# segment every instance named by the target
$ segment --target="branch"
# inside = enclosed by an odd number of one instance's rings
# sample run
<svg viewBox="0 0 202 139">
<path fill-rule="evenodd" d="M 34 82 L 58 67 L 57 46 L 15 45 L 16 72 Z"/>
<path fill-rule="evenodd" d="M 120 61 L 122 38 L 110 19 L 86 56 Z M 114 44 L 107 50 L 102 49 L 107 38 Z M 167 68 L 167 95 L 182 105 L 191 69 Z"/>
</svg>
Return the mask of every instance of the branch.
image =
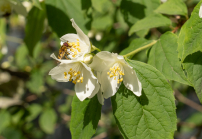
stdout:
<svg viewBox="0 0 202 139">
<path fill-rule="evenodd" d="M 193 109 L 197 109 L 195 110 L 202 112 L 202 106 L 185 97 L 177 90 L 175 90 L 175 95 L 178 100 L 183 103 L 193 108 Z"/>
</svg>

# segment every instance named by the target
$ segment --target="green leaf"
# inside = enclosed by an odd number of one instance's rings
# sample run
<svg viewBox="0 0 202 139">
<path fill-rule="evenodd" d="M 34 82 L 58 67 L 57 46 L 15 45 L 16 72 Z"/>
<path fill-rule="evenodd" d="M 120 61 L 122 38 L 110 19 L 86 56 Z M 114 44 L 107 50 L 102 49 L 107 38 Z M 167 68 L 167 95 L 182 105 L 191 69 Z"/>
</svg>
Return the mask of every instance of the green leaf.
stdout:
<svg viewBox="0 0 202 139">
<path fill-rule="evenodd" d="M 22 131 L 19 130 L 14 128 L 15 127 L 9 127 L 7 128 L 3 131 L 1 135 L 6 139 L 22 139 L 23 138 L 22 135 Z"/>
<path fill-rule="evenodd" d="M 49 108 L 49 109 L 44 110 L 41 116 L 40 115 L 39 124 L 42 130 L 48 134 L 52 134 L 54 131 L 57 118 L 55 111 L 53 109 Z"/>
<path fill-rule="evenodd" d="M 9 127 L 11 116 L 10 118 L 10 114 L 5 110 L 1 110 L 0 113 L 0 134 L 8 125 Z"/>
<path fill-rule="evenodd" d="M 113 6 L 111 2 L 107 0 L 98 0 L 100 1 L 96 0 L 91 0 L 92 2 L 92 7 L 96 9 L 98 12 L 103 13 L 107 12 L 111 7 L 112 6 Z"/>
<path fill-rule="evenodd" d="M 32 0 L 34 6 L 35 6 L 41 10 L 42 10 L 42 8 L 40 4 L 39 0 Z"/>
<path fill-rule="evenodd" d="M 33 56 L 33 52 L 34 48 L 35 47 L 37 43 L 40 39 L 42 35 L 44 26 L 44 22 L 46 15 L 44 8 L 43 9 L 43 10 L 38 9 L 37 7 L 33 7 L 29 13 L 28 13 L 26 26 L 25 29 L 25 36 L 24 41 L 28 49 L 30 55 Z M 44 6 L 44 4 L 41 5 Z"/>
<path fill-rule="evenodd" d="M 186 59 L 184 61 L 183 66 L 187 73 L 188 78 L 189 80 L 193 85 L 199 99 L 202 104 L 202 52 L 197 52 L 193 54 L 186 57 Z"/>
<path fill-rule="evenodd" d="M 35 119 L 41 112 L 42 111 L 42 107 L 38 104 L 33 104 L 28 107 L 28 108 L 30 115 L 26 117 L 26 121 L 30 122 L 31 121 Z"/>
<path fill-rule="evenodd" d="M 100 30 L 104 30 L 109 27 L 112 26 L 113 22 L 113 20 L 111 16 L 110 15 L 106 15 L 101 17 L 97 17 L 93 20 L 92 24 L 92 28 L 95 29 Z"/>
<path fill-rule="evenodd" d="M 126 1 L 122 1 L 120 7 L 121 13 L 123 14 L 124 20 L 129 24 L 127 25 L 131 26 L 138 21 L 146 17 L 151 15 L 156 8 L 160 5 L 160 0 L 128 0 Z M 138 31 L 137 34 L 138 36 L 143 37 L 149 32 L 149 29 L 145 29 L 145 30 Z M 137 13 L 139 14 L 134 14 Z"/>
<path fill-rule="evenodd" d="M 70 33 L 75 32 L 75 31 L 70 20 L 73 17 L 78 26 L 82 29 L 84 33 L 87 33 L 87 30 L 86 25 L 89 20 L 88 18 L 83 16 L 83 13 L 81 7 L 82 7 L 81 2 L 81 0 L 73 0 L 75 1 L 67 0 L 46 0 L 45 2 L 46 4 L 47 16 L 49 24 L 53 30 L 54 31 L 55 31 L 58 36 L 59 37 L 60 37 L 68 33 Z"/>
<path fill-rule="evenodd" d="M 122 51 L 121 50 L 120 55 L 125 55 L 133 51 L 146 45 L 150 44 L 153 40 L 147 40 L 143 38 L 139 38 L 135 39 L 131 42 L 129 46 Z M 129 57 L 133 57 L 133 55 L 132 55 Z"/>
<path fill-rule="evenodd" d="M 32 70 L 30 77 L 30 80 L 26 82 L 26 88 L 27 86 L 29 90 L 33 93 L 40 94 L 42 91 L 43 93 L 43 87 L 44 83 L 43 74 L 38 70 Z"/>
<path fill-rule="evenodd" d="M 143 19 L 138 21 L 130 28 L 129 32 L 129 36 L 133 34 L 135 32 L 146 29 L 154 28 L 156 27 L 167 26 L 171 25 L 171 23 L 170 19 L 160 14 L 154 14 L 152 15 L 151 15 L 147 17 L 146 17 Z"/>
<path fill-rule="evenodd" d="M 116 121 L 121 132 L 125 139 L 130 139 L 134 138 L 141 139 L 173 139 L 174 132 L 176 129 L 176 121 L 177 123 L 175 108 L 175 101 L 172 89 L 163 75 L 157 70 L 153 67 L 144 63 L 131 60 L 127 62 L 134 68 L 141 83 L 143 88 L 142 95 L 139 97 L 136 96 L 122 84 L 119 89 L 115 96 L 112 97 L 112 101 L 113 111 Z"/>
<path fill-rule="evenodd" d="M 155 12 L 164 14 L 173 15 L 182 15 L 187 16 L 187 12 L 188 12 L 186 4 L 181 0 L 168 0 L 168 1 L 159 6 L 155 11 Z"/>
<path fill-rule="evenodd" d="M 187 56 L 193 53 L 198 51 L 202 51 L 202 33 L 201 29 L 202 25 L 202 18 L 199 18 L 199 9 L 202 2 L 202 1 L 197 4 L 197 5 L 194 9 L 189 20 L 185 23 L 181 29 L 179 36 L 178 43 L 178 57 L 181 58 L 182 63 L 186 57 Z"/>
<path fill-rule="evenodd" d="M 123 15 L 126 22 L 130 25 L 134 24 L 134 23 L 143 18 L 146 16 L 148 16 L 153 13 L 154 10 L 160 5 L 160 1 L 158 0 L 128 0 L 126 1 L 122 1 L 120 6 L 121 12 Z M 139 14 L 134 14 L 137 13 Z"/>
<path fill-rule="evenodd" d="M 72 109 L 70 125 L 70 129 L 72 136 L 73 139 L 90 139 L 96 131 L 97 125 L 101 115 L 101 109 L 102 105 L 98 102 L 97 95 L 90 99 L 87 99 L 83 101 L 83 102 L 78 99 L 76 95 L 75 95 L 72 102 Z"/>
<path fill-rule="evenodd" d="M 178 58 L 177 47 L 178 46 L 177 41 L 178 37 L 174 34 L 170 32 L 167 32 L 163 34 L 155 45 L 151 48 L 149 56 L 148 63 L 153 66 L 161 72 L 168 80 L 172 80 L 185 84 L 189 84 L 187 81 L 187 79 L 182 69 L 181 64 L 181 63 Z"/>
</svg>

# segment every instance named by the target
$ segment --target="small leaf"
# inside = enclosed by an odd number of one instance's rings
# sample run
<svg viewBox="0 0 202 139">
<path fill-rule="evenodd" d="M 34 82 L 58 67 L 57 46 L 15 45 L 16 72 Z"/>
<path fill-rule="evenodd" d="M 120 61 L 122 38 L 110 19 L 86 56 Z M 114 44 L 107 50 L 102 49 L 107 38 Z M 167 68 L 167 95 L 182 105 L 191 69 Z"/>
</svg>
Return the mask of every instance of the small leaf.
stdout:
<svg viewBox="0 0 202 139">
<path fill-rule="evenodd" d="M 42 130 L 48 134 L 52 134 L 54 131 L 57 118 L 56 115 L 55 111 L 53 109 L 49 108 L 50 109 L 45 109 L 47 110 L 43 111 L 42 115 L 41 115 L 39 120 L 39 124 Z"/>
<path fill-rule="evenodd" d="M 112 97 L 112 101 L 113 111 L 116 121 L 121 132 L 125 139 L 167 139 L 173 139 L 174 132 L 176 129 L 176 121 L 177 123 L 175 108 L 175 101 L 172 89 L 163 75 L 157 70 L 153 67 L 144 63 L 131 60 L 127 62 L 134 68 L 141 83 L 143 88 L 142 95 L 139 97 L 136 96 L 122 84 L 119 89 L 115 96 Z"/>
<path fill-rule="evenodd" d="M 41 112 L 42 111 L 42 107 L 38 104 L 33 104 L 28 107 L 28 108 L 30 115 L 26 117 L 26 121 L 29 121 L 30 123 L 30 121 L 35 119 Z"/>
<path fill-rule="evenodd" d="M 38 9 L 37 7 L 33 7 L 29 13 L 28 13 L 26 26 L 25 29 L 25 36 L 24 41 L 28 49 L 30 55 L 33 56 L 33 52 L 34 48 L 35 47 L 37 43 L 40 39 L 42 35 L 44 26 L 44 22 L 46 14 L 44 8 L 43 9 L 43 10 Z M 44 5 L 43 3 L 42 5 Z"/>
<path fill-rule="evenodd" d="M 157 69 L 169 80 L 174 80 L 184 84 L 189 84 L 187 81 L 186 77 L 181 67 L 181 63 L 178 58 L 177 48 L 178 44 L 177 43 L 177 39 L 178 39 L 176 35 L 170 32 L 165 32 L 160 38 L 156 44 L 152 47 L 150 52 L 149 57 L 148 63 L 153 66 Z"/>
<path fill-rule="evenodd" d="M 0 134 L 4 129 L 5 128 L 10 124 L 10 119 L 11 119 L 10 115 L 7 111 L 3 110 L 1 110 L 0 113 Z"/>
<path fill-rule="evenodd" d="M 184 61 L 183 66 L 185 70 L 187 73 L 188 78 L 189 80 L 193 85 L 197 95 L 201 103 L 202 103 L 202 52 L 197 52 L 193 54 L 186 57 L 186 59 Z"/>
<path fill-rule="evenodd" d="M 98 102 L 97 96 L 92 97 L 94 98 L 84 100 L 83 102 L 78 99 L 76 95 L 75 95 L 73 99 L 72 105 L 72 109 L 70 125 L 70 129 L 72 136 L 73 139 L 90 139 L 96 131 L 97 125 L 101 115 L 101 109 L 102 105 Z"/>
<path fill-rule="evenodd" d="M 171 23 L 170 19 L 160 14 L 155 14 L 151 15 L 142 19 L 142 20 L 137 21 L 130 29 L 129 32 L 129 36 L 133 34 L 135 32 L 146 29 L 154 28 L 156 27 L 167 26 L 171 25 Z"/>
<path fill-rule="evenodd" d="M 136 39 L 135 39 L 131 42 L 129 46 L 122 51 L 121 50 L 120 55 L 125 55 L 133 51 L 146 45 L 151 43 L 153 41 L 151 40 L 147 40 L 143 38 L 138 38 Z M 133 55 L 129 56 L 132 57 L 133 57 Z"/>
<path fill-rule="evenodd" d="M 187 16 L 187 12 L 188 12 L 186 4 L 181 0 L 168 0 L 168 1 L 159 6 L 155 11 L 155 12 L 164 14 L 173 15 L 182 15 Z"/>
<path fill-rule="evenodd" d="M 202 2 L 201 0 L 194 9 L 189 20 L 187 21 L 186 22 L 181 29 L 179 36 L 178 43 L 178 57 L 181 58 L 182 63 L 186 57 L 187 56 L 198 51 L 202 51 L 202 33 L 201 29 L 202 25 L 202 18 L 199 18 L 199 12 L 200 6 Z"/>
</svg>

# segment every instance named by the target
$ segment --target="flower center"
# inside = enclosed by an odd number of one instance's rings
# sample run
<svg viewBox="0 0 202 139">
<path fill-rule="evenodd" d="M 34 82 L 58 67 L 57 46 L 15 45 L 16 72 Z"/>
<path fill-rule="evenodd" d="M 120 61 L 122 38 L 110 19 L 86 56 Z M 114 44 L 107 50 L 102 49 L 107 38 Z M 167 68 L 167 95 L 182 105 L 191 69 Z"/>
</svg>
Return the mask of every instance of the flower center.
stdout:
<svg viewBox="0 0 202 139">
<path fill-rule="evenodd" d="M 78 38 L 76 42 L 68 42 L 68 41 L 62 44 L 67 47 L 67 51 L 68 55 L 72 55 L 73 58 L 75 58 L 79 52 L 81 52 L 79 40 Z"/>
<path fill-rule="evenodd" d="M 121 83 L 123 80 L 122 76 L 125 74 L 122 72 L 120 67 L 118 66 L 114 66 L 108 70 L 110 70 L 110 71 L 106 73 L 108 74 L 110 78 L 114 78 L 114 80 L 118 79 L 117 82 L 117 83 Z"/>
<path fill-rule="evenodd" d="M 72 70 L 72 68 L 70 68 L 70 70 L 68 72 L 64 72 L 64 78 L 67 79 L 67 75 L 70 75 L 69 81 L 70 81 L 75 84 L 80 82 L 83 83 L 83 78 L 80 74 L 82 73 L 80 71 L 76 71 Z"/>
</svg>

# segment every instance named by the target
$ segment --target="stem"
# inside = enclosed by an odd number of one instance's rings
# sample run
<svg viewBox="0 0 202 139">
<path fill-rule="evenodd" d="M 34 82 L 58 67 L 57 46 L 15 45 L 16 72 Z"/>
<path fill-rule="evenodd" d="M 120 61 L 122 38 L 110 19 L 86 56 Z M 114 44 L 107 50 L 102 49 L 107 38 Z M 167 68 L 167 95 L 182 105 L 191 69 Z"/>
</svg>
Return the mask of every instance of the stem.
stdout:
<svg viewBox="0 0 202 139">
<path fill-rule="evenodd" d="M 133 51 L 125 55 L 122 56 L 127 57 L 135 54 L 145 49 L 150 47 L 156 43 L 157 41 L 158 40 L 154 40 L 154 41 L 149 44 L 148 44 Z"/>
<path fill-rule="evenodd" d="M 95 50 L 96 50 L 100 52 L 101 50 L 96 47 L 93 45 L 91 45 L 91 52 Z"/>
<path fill-rule="evenodd" d="M 194 109 L 199 111 L 202 112 L 202 106 L 189 99 L 185 97 L 177 90 L 175 90 L 175 95 L 178 100 L 183 103 L 193 108 Z"/>
</svg>

